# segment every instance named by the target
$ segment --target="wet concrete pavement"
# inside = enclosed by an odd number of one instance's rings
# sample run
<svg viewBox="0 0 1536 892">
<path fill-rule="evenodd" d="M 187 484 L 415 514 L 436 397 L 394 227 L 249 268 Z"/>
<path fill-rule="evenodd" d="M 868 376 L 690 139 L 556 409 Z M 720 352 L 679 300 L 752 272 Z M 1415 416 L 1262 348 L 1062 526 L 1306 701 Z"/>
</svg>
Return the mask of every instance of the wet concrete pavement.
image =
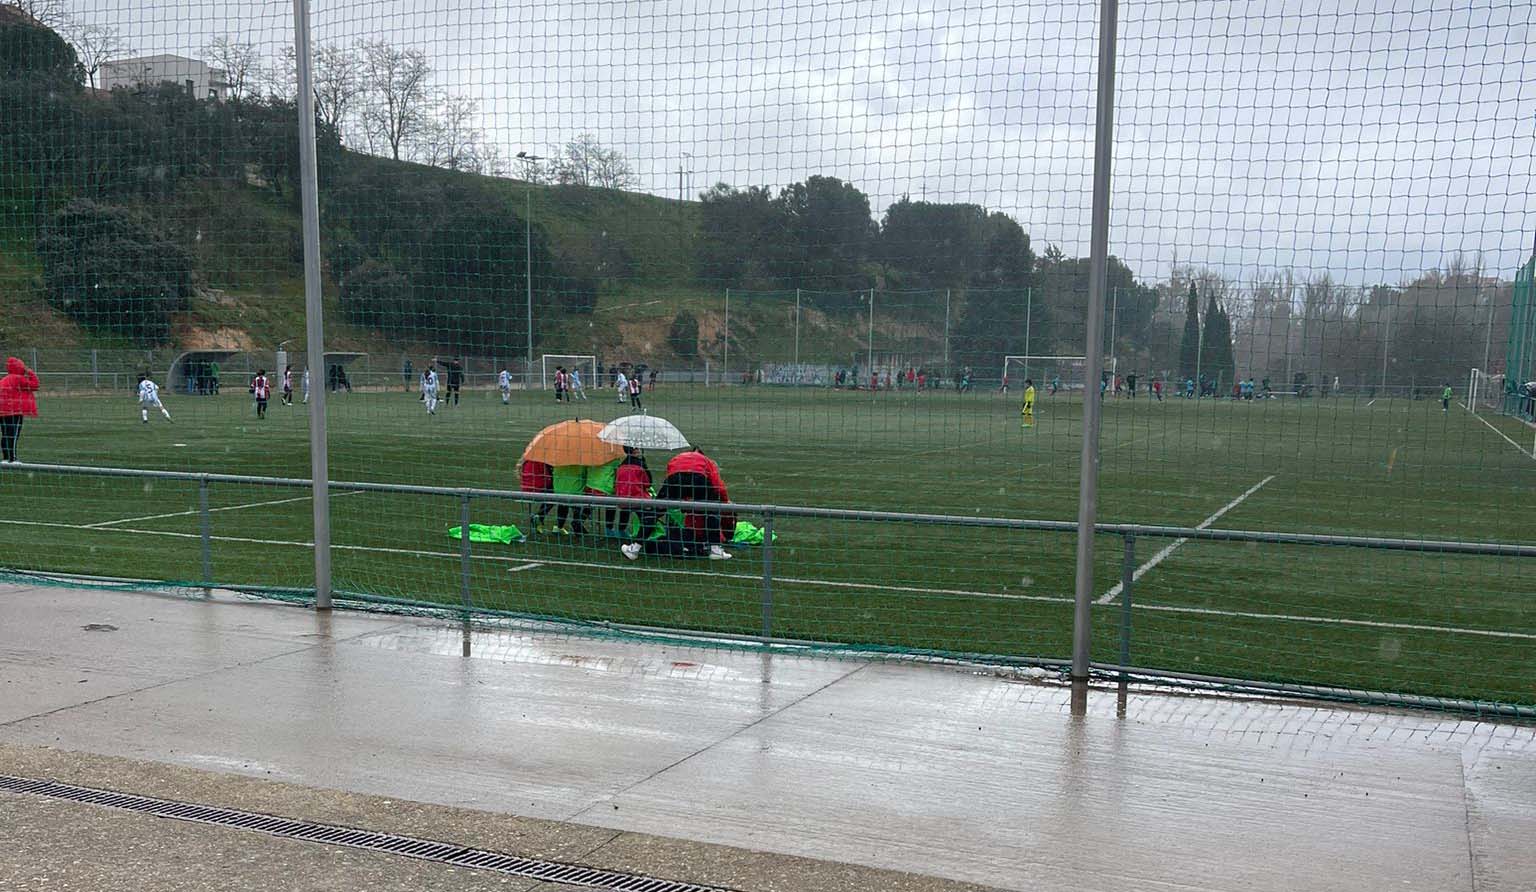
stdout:
<svg viewBox="0 0 1536 892">
<path fill-rule="evenodd" d="M 223 599 L 205 602 L 136 593 L 0 587 L 0 741 L 135 758 L 342 790 L 911 872 L 1012 889 L 1531 889 L 1536 880 L 1536 729 L 1435 716 L 1134 692 L 1121 719 L 1112 693 L 1095 693 L 1087 719 L 1071 719 L 1064 689 L 947 668 L 782 656 L 495 631 L 473 635 L 473 657 L 464 659 L 460 631 L 417 620 L 343 613 L 324 618 L 296 608 Z"/>
</svg>

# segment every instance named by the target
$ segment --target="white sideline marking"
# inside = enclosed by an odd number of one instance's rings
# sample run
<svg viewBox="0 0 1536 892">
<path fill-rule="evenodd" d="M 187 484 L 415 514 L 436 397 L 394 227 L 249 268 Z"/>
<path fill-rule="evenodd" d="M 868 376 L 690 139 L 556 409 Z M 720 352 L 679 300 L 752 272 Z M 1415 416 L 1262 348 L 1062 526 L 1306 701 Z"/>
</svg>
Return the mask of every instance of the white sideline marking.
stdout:
<svg viewBox="0 0 1536 892">
<path fill-rule="evenodd" d="M 1289 614 L 1275 614 L 1168 605 L 1137 604 L 1135 609 L 1156 612 L 1317 624 L 1470 635 L 1484 637 L 1536 641 L 1536 634 L 1512 631 Z M 787 584 L 905 593 L 1061 604 L 1072 604 L 1074 599 L 1063 596 L 1035 595 L 787 577 L 775 577 L 775 581 Z M 550 559 L 544 559 L 536 564 L 660 574 L 732 579 L 759 582 L 761 578 L 755 574 L 730 574 L 721 572 Z M 125 533 L 178 538 L 199 538 L 201 534 L 154 530 L 138 530 L 119 527 L 93 527 L 53 522 L 0 519 L 0 525 L 26 526 Z M 334 550 L 410 555 L 453 560 L 462 558 L 460 553 L 386 547 L 332 544 Z M 222 536 L 212 536 L 213 541 L 279 546 L 313 548 L 313 542 Z M 471 555 L 476 560 L 512 563 L 522 558 L 498 555 Z"/>
<path fill-rule="evenodd" d="M 544 562 L 529 562 L 516 567 L 509 568 L 509 572 L 515 573 L 538 568 L 544 566 Z"/>
<path fill-rule="evenodd" d="M 1230 510 L 1248 498 L 1273 479 L 1276 475 L 1270 475 L 1251 487 L 1243 493 L 1219 509 L 1196 526 L 1197 530 L 1204 530 Z M 1178 538 L 1154 554 L 1151 558 L 1136 569 L 1132 576 L 1132 582 L 1138 580 L 1147 572 L 1156 566 L 1189 540 L 1185 538 Z M 1118 582 L 1094 602 L 1103 605 L 1112 603 L 1123 591 L 1123 583 Z"/>
<path fill-rule="evenodd" d="M 1475 413 L 1470 413 L 1479 421 L 1501 437 L 1523 455 L 1532 458 L 1536 458 L 1536 453 L 1529 452 L 1485 419 Z"/>
<path fill-rule="evenodd" d="M 183 511 L 168 513 L 125 518 L 85 525 L 83 529 L 93 529 L 110 527 L 118 524 L 194 515 L 200 513 L 198 508 Z M 285 504 L 310 500 L 311 496 L 304 496 L 219 507 L 209 509 L 209 513 L 230 511 Z M 334 493 L 333 498 L 360 493 L 363 490 Z"/>
</svg>

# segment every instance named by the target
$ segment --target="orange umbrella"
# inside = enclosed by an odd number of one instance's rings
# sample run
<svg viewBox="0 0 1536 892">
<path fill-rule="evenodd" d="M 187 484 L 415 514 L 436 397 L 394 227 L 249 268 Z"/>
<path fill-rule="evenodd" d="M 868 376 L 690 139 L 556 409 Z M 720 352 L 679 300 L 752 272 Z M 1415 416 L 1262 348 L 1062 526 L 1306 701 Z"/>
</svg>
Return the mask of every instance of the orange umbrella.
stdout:
<svg viewBox="0 0 1536 892">
<path fill-rule="evenodd" d="M 623 446 L 602 441 L 598 436 L 604 427 L 603 423 L 590 420 L 574 420 L 556 423 L 542 430 L 530 441 L 522 456 L 522 461 L 538 461 L 553 466 L 599 466 L 624 457 Z"/>
</svg>

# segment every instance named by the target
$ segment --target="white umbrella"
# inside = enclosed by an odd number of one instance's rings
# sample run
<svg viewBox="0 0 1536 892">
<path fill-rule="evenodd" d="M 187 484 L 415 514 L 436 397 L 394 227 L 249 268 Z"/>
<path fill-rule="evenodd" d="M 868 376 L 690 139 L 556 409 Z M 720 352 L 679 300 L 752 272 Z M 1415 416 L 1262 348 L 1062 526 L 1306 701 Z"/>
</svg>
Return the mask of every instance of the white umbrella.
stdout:
<svg viewBox="0 0 1536 892">
<path fill-rule="evenodd" d="M 644 449 L 667 450 L 679 450 L 688 448 L 690 444 L 677 427 L 664 419 L 647 415 L 628 415 L 607 424 L 599 433 L 599 439 L 608 443 Z"/>
</svg>

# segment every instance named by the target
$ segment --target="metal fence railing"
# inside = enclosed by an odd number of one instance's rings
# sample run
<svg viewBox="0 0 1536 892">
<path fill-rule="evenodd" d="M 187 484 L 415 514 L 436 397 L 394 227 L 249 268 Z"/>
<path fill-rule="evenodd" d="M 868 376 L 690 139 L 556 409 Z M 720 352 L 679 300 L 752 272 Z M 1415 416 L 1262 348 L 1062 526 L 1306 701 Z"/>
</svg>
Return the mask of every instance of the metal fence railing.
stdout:
<svg viewBox="0 0 1536 892">
<path fill-rule="evenodd" d="M 471 618 L 509 617 L 536 620 L 580 619 L 595 628 L 760 645 L 938 656 L 971 661 L 1067 667 L 1065 654 L 920 649 L 875 641 L 848 642 L 785 634 L 775 622 L 784 583 L 804 584 L 807 580 L 776 577 L 775 529 L 787 522 L 806 521 L 944 531 L 997 531 L 1007 534 L 1045 533 L 1075 536 L 1078 524 L 1066 521 L 742 503 L 725 504 L 360 481 L 331 481 L 331 495 L 368 493 L 447 500 L 457 521 L 457 590 L 455 599 L 369 598 Z M 546 611 L 516 611 L 488 607 L 471 565 L 476 553 L 470 525 L 506 513 L 483 505 L 521 503 L 533 514 L 542 506 L 572 506 L 594 511 L 628 509 L 729 514 L 758 521 L 764 534 L 752 588 L 758 592 L 755 628 L 701 630 L 659 621 L 610 621 L 601 616 L 565 617 Z M 1399 691 L 1207 673 L 1141 658 L 1136 648 L 1136 616 L 1145 611 L 1183 611 L 1193 615 L 1218 612 L 1141 603 L 1135 599 L 1139 550 L 1144 542 L 1200 542 L 1293 548 L 1405 552 L 1418 554 L 1527 560 L 1536 559 L 1536 545 L 1509 543 L 1322 534 L 1099 522 L 1094 533 L 1119 539 L 1119 584 L 1096 603 L 1103 621 L 1114 629 L 1111 659 L 1094 659 L 1093 670 L 1124 685 L 1132 678 L 1194 683 L 1250 691 L 1403 706 L 1452 709 L 1523 718 L 1536 717 L 1536 704 L 1420 694 L 1408 689 Z M 214 515 L 225 508 L 214 507 L 209 495 L 221 487 L 258 487 L 306 491 L 313 483 L 303 478 L 67 465 L 16 463 L 4 471 L 13 480 L 22 475 L 178 482 L 197 487 L 196 520 L 198 557 L 198 578 L 178 581 L 194 587 L 262 590 L 229 572 L 215 572 L 215 549 L 225 539 L 214 535 Z M 985 596 L 980 592 L 894 585 L 891 590 L 912 602 L 932 596 Z M 1384 625 L 1365 617 L 1332 620 L 1345 626 L 1370 627 Z M 9 569 L 21 572 L 38 571 L 23 558 L 12 558 Z M 1070 597 L 1022 596 L 1068 608 Z M 1491 635 L 1536 640 L 1536 635 L 1487 631 Z"/>
</svg>

